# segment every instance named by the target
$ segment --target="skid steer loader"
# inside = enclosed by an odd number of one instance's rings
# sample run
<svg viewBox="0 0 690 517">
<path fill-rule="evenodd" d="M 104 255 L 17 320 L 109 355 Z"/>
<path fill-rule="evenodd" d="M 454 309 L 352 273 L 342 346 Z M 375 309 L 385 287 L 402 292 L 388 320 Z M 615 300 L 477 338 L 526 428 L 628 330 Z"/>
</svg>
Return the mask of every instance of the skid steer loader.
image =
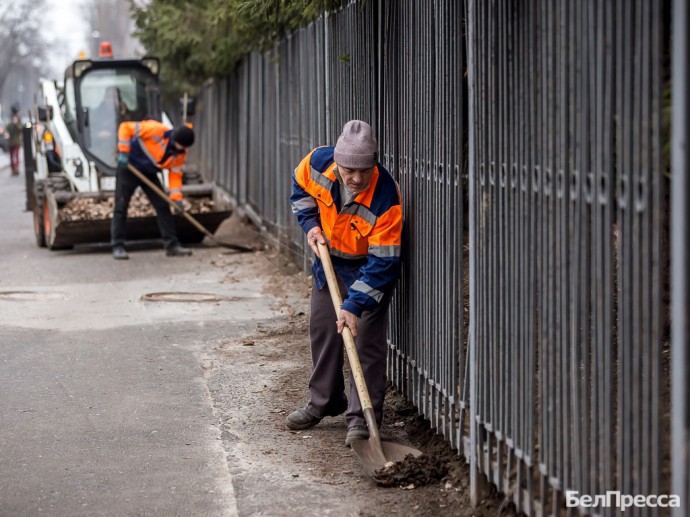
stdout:
<svg viewBox="0 0 690 517">
<path fill-rule="evenodd" d="M 115 177 L 117 162 L 117 131 L 120 121 L 156 119 L 172 125 L 161 109 L 158 59 L 151 57 L 139 59 L 115 59 L 110 56 L 96 59 L 79 59 L 66 69 L 62 83 L 51 79 L 41 79 L 30 127 L 24 130 L 25 162 L 27 181 L 27 206 L 33 210 L 34 231 L 37 245 L 51 250 L 69 248 L 77 244 L 109 242 L 114 199 Z M 189 214 L 211 233 L 231 214 L 230 197 L 213 183 L 203 183 L 199 174 L 185 170 L 183 189 L 184 203 Z M 159 238 L 155 214 L 149 202 L 140 191 L 133 198 L 128 212 L 127 231 L 130 240 Z M 175 215 L 178 236 L 182 242 L 200 242 L 205 235 L 179 215 Z M 165 169 L 159 177 L 167 189 L 168 175 Z"/>
</svg>

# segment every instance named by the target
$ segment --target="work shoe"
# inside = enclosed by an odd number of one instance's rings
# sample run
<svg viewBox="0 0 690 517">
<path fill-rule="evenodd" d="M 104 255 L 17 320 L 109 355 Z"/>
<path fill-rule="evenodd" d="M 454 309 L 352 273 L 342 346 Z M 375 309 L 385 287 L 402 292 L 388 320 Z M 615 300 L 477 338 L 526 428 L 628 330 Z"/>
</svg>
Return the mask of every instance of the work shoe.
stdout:
<svg viewBox="0 0 690 517">
<path fill-rule="evenodd" d="M 359 426 L 355 426 L 348 429 L 345 442 L 345 447 L 351 447 L 352 442 L 356 440 L 364 440 L 369 438 L 369 433 L 368 428 Z"/>
<path fill-rule="evenodd" d="M 315 417 L 310 414 L 304 408 L 300 408 L 290 413 L 286 418 L 286 424 L 289 429 L 296 430 L 302 430 L 311 428 L 318 424 L 321 420 L 321 418 Z"/>
<path fill-rule="evenodd" d="M 182 247 L 180 244 L 176 244 L 166 250 L 166 256 L 170 257 L 177 256 L 191 256 L 192 252 L 190 249 Z"/>
<path fill-rule="evenodd" d="M 128 255 L 124 247 L 122 246 L 114 246 L 112 249 L 112 254 L 114 259 L 119 260 L 126 260 L 128 259 Z"/>
</svg>

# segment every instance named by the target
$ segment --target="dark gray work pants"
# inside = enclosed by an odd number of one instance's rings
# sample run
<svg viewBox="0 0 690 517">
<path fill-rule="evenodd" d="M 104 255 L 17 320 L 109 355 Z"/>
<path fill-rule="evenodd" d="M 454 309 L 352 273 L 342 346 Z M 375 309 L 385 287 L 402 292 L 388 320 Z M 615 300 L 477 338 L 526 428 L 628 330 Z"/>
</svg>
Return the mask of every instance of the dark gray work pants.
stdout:
<svg viewBox="0 0 690 517">
<path fill-rule="evenodd" d="M 169 249 L 179 245 L 174 219 L 167 202 L 159 197 L 154 191 L 125 167 L 117 167 L 116 180 L 115 199 L 113 217 L 111 224 L 111 246 L 124 246 L 126 239 L 126 226 L 127 212 L 130 201 L 137 187 L 140 186 L 156 211 L 158 227 L 164 242 L 165 249 Z M 158 187 L 163 190 L 157 175 L 153 174 L 144 175 Z"/>
<path fill-rule="evenodd" d="M 310 400 L 306 407 L 307 412 L 315 417 L 334 416 L 344 412 L 347 401 L 343 376 L 344 348 L 342 336 L 337 333 L 336 315 L 327 285 L 320 291 L 315 284 L 312 290 L 310 325 L 310 336 L 313 367 L 309 383 Z M 393 289 L 389 289 L 381 301 L 373 310 L 364 311 L 358 322 L 358 335 L 355 339 L 356 346 L 372 404 L 379 427 L 382 421 L 385 392 L 385 376 L 386 372 L 388 311 Z M 361 406 L 352 375 L 350 373 L 350 393 L 346 416 L 347 427 L 359 426 L 366 427 Z M 345 285 L 339 280 L 341 294 L 344 298 L 348 295 Z"/>
</svg>

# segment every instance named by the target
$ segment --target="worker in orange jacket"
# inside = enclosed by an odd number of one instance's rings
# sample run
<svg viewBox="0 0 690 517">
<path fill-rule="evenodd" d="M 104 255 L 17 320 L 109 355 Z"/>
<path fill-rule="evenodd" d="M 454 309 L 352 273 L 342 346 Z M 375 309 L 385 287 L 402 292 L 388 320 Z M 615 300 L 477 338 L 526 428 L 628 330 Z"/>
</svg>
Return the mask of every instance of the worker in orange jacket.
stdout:
<svg viewBox="0 0 690 517">
<path fill-rule="evenodd" d="M 286 424 L 289 429 L 308 429 L 319 423 L 323 417 L 345 413 L 347 428 L 346 445 L 369 436 L 355 384 L 351 376 L 349 399 L 346 395 L 343 374 L 343 342 L 341 333 L 345 325 L 352 331 L 378 425 L 382 422 L 385 391 L 388 309 L 400 269 L 403 216 L 400 192 L 396 181 L 377 159 L 378 146 L 371 127 L 363 121 L 353 120 L 346 123 L 335 146 L 319 147 L 307 155 L 294 171 L 291 198 L 292 210 L 306 235 L 308 244 L 315 254 L 310 322 L 310 337 L 313 366 L 309 384 L 310 397 L 307 405 L 287 415 Z M 342 308 L 335 314 L 316 242 L 328 244 L 343 301 Z"/>
<path fill-rule="evenodd" d="M 134 166 L 162 190 L 157 174 L 163 169 L 169 169 L 169 197 L 182 208 L 182 183 L 183 167 L 187 154 L 187 150 L 194 142 L 194 131 L 185 124 L 174 129 L 156 120 L 145 120 L 138 122 L 121 122 L 118 131 L 118 166 L 116 176 L 115 205 L 111 229 L 111 240 L 113 256 L 117 260 L 129 259 L 125 247 L 127 210 L 134 191 L 140 186 L 149 199 L 156 212 L 158 225 L 164 242 L 167 256 L 190 256 L 192 251 L 181 246 L 176 234 L 174 219 L 166 200 L 160 198 L 154 191 L 128 170 L 127 164 Z"/>
</svg>

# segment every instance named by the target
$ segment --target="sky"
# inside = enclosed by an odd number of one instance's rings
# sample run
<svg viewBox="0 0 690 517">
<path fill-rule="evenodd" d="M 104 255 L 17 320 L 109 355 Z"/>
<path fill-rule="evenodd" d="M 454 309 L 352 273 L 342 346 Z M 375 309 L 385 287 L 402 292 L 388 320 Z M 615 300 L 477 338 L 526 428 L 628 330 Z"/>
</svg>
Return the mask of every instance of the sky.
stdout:
<svg viewBox="0 0 690 517">
<path fill-rule="evenodd" d="M 83 10 L 83 0 L 61 0 L 47 2 L 48 8 L 47 16 L 52 22 L 45 25 L 52 28 L 48 36 L 53 44 L 54 53 L 53 64 L 55 73 L 62 74 L 69 64 L 79 57 L 79 51 L 88 51 L 87 42 L 90 37 Z"/>
<path fill-rule="evenodd" d="M 43 24 L 49 27 L 47 37 L 53 46 L 53 73 L 61 77 L 67 67 L 75 60 L 79 58 L 80 52 L 85 52 L 88 56 L 101 40 L 98 33 L 92 34 L 89 28 L 87 12 L 89 6 L 97 5 L 102 0 L 48 0 L 46 16 L 51 20 L 51 24 Z M 120 42 L 122 48 L 114 49 L 115 57 L 143 55 L 143 51 L 135 39 L 123 34 L 125 40 Z"/>
</svg>

